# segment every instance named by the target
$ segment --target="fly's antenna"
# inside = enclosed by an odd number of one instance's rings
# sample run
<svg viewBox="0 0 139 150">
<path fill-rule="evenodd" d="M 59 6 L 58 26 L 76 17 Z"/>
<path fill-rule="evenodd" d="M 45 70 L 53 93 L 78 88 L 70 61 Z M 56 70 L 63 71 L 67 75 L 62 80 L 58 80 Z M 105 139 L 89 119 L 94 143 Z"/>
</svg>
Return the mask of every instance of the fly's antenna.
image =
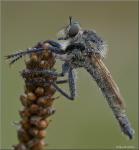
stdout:
<svg viewBox="0 0 139 150">
<path fill-rule="evenodd" d="M 71 26 L 72 20 L 72 16 L 69 16 L 70 24 Z"/>
</svg>

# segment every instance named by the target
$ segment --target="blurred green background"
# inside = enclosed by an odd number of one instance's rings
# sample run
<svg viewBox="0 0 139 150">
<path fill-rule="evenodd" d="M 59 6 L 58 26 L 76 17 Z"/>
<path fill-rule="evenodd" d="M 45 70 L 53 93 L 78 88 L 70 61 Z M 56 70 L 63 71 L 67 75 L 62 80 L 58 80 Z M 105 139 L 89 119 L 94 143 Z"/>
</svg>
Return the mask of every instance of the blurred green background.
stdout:
<svg viewBox="0 0 139 150">
<path fill-rule="evenodd" d="M 109 46 L 109 51 L 105 63 L 111 72 L 119 87 L 126 101 L 126 110 L 133 127 L 136 133 L 134 139 L 130 141 L 124 136 L 121 134 L 120 129 L 108 106 L 106 101 L 100 92 L 96 84 L 85 70 L 82 69 L 78 70 L 78 75 L 77 88 L 78 94 L 75 101 L 68 101 L 65 97 L 61 96 L 60 99 L 56 100 L 54 106 L 57 110 L 54 116 L 52 116 L 52 122 L 47 130 L 46 142 L 50 145 L 48 148 L 53 149 L 115 149 L 119 146 L 134 149 L 138 149 L 138 114 L 137 116 L 138 108 L 138 50 L 138 18 L 137 2 L 90 2 L 45 2 L 47 1 L 18 2 L 2 1 L 2 47 L 1 51 L 2 53 L 1 57 L 2 65 L 2 82 L 1 91 L 2 95 L 1 118 L 2 132 L 1 136 L 2 144 L 2 149 L 6 149 L 11 148 L 12 145 L 17 143 L 16 130 L 12 124 L 13 121 L 18 121 L 20 118 L 18 114 L 18 111 L 21 107 L 19 96 L 24 90 L 24 82 L 19 73 L 24 67 L 24 58 L 11 67 L 9 67 L 8 63 L 4 60 L 4 56 L 20 49 L 24 49 L 32 46 L 39 41 L 49 39 L 56 39 L 56 34 L 62 27 L 68 23 L 68 15 L 72 16 L 79 21 L 83 28 L 96 30 L 98 34 L 105 39 Z M 57 67 L 60 71 L 60 64 L 59 60 Z"/>
</svg>

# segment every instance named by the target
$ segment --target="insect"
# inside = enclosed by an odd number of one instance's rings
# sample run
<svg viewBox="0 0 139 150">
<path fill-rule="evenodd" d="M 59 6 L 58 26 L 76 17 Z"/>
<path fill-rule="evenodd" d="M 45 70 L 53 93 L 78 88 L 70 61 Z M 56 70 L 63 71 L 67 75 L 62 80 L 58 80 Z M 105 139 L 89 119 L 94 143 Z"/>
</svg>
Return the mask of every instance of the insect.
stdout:
<svg viewBox="0 0 139 150">
<path fill-rule="evenodd" d="M 37 70 L 32 70 L 32 72 L 23 72 L 24 76 L 28 76 L 30 74 L 38 74 L 54 76 L 59 77 L 63 77 L 66 75 L 68 76 L 68 80 L 64 81 L 64 80 L 58 83 L 63 83 L 68 82 L 69 86 L 69 93 L 67 93 L 56 84 L 55 82 L 51 83 L 55 88 L 58 91 L 68 99 L 74 100 L 76 95 L 76 75 L 75 70 L 78 68 L 83 67 L 93 78 L 96 82 L 98 86 L 101 90 L 109 105 L 112 111 L 120 126 L 123 133 L 127 135 L 129 139 L 133 139 L 134 131 L 132 128 L 127 116 L 126 115 L 124 105 L 124 101 L 119 89 L 112 77 L 111 74 L 103 62 L 107 51 L 107 46 L 103 39 L 97 35 L 96 31 L 86 30 L 82 29 L 80 25 L 77 21 L 73 21 L 71 16 L 69 18 L 69 24 L 62 30 L 63 36 L 59 37 L 57 41 L 49 40 L 45 41 L 42 47 L 36 48 L 37 47 L 27 49 L 27 50 L 15 53 L 7 56 L 7 59 L 11 59 L 11 64 L 12 64 L 24 55 L 32 53 L 32 52 L 39 53 L 47 49 L 53 53 L 57 59 L 59 59 L 64 62 L 62 65 L 62 72 L 58 73 L 52 70 L 45 70 L 41 71 Z"/>
</svg>

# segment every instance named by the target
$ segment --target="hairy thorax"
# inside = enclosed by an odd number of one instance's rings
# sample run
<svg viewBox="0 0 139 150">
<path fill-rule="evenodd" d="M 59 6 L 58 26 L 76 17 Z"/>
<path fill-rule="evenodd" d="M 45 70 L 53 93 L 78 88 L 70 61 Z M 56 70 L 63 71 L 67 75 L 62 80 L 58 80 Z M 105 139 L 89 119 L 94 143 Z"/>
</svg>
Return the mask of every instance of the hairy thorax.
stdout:
<svg viewBox="0 0 139 150">
<path fill-rule="evenodd" d="M 74 68 L 83 67 L 85 62 L 85 56 L 84 52 L 83 52 L 79 50 L 75 49 L 69 54 L 67 55 L 70 57 L 69 64 Z"/>
</svg>

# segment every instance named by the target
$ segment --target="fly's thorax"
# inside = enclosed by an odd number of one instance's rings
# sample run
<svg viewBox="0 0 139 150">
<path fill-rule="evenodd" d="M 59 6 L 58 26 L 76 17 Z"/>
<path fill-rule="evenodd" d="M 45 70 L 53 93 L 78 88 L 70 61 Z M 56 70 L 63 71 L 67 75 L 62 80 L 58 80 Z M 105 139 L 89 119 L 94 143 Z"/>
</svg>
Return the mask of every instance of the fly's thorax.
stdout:
<svg viewBox="0 0 139 150">
<path fill-rule="evenodd" d="M 84 30 L 82 34 L 82 41 L 83 41 L 86 48 L 86 52 L 91 52 L 99 54 L 103 59 L 106 55 L 107 53 L 107 45 L 106 43 L 95 31 L 91 30 Z"/>
<path fill-rule="evenodd" d="M 84 52 L 79 50 L 80 49 L 72 49 L 74 50 L 70 53 L 68 55 L 70 59 L 69 60 L 69 64 L 70 62 L 71 66 L 75 67 L 73 68 L 83 67 L 85 62 L 85 57 Z"/>
</svg>

